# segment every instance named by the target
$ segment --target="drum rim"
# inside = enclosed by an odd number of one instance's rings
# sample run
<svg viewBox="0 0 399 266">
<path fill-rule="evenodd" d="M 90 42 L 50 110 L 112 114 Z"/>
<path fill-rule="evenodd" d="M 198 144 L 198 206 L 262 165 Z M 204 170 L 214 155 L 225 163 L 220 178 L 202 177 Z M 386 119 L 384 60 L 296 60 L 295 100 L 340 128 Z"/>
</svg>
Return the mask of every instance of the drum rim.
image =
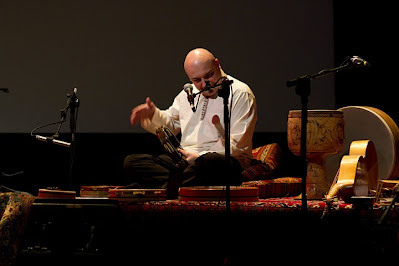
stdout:
<svg viewBox="0 0 399 266">
<path fill-rule="evenodd" d="M 157 191 L 162 192 L 166 192 L 166 189 L 157 189 L 159 188 L 151 189 L 130 189 L 116 188 L 112 188 L 114 189 L 109 189 L 110 192 L 117 192 L 115 191 L 122 192 L 137 192 L 141 191 L 148 192 L 159 192 Z"/>
<path fill-rule="evenodd" d="M 70 191 L 55 189 L 39 189 L 39 192 L 49 193 L 60 194 L 76 194 L 76 192 L 74 191 Z"/>
<path fill-rule="evenodd" d="M 92 186 L 86 185 L 88 186 L 81 186 L 80 189 L 82 191 L 108 191 L 110 189 L 114 189 L 118 187 L 118 186 L 114 185 L 116 186 L 108 185 L 96 185 Z"/>
<path fill-rule="evenodd" d="M 179 190 L 188 190 L 192 191 L 196 190 L 207 191 L 225 191 L 227 187 L 223 186 L 191 186 L 189 187 L 180 187 Z M 230 190 L 252 190 L 256 187 L 254 187 L 236 186 L 230 186 Z"/>
<path fill-rule="evenodd" d="M 322 109 L 314 109 L 312 110 L 308 110 L 308 117 L 312 117 L 315 116 L 319 118 L 322 117 L 332 117 L 343 118 L 344 116 L 343 111 L 338 110 Z M 302 110 L 290 110 L 288 114 L 288 118 L 301 118 L 302 116 Z"/>
<path fill-rule="evenodd" d="M 197 197 L 201 198 L 214 197 L 225 197 L 226 189 L 222 186 L 196 186 L 192 187 L 179 187 L 179 197 Z M 232 197 L 250 197 L 259 196 L 259 189 L 256 187 L 233 186 L 230 188 Z"/>
</svg>

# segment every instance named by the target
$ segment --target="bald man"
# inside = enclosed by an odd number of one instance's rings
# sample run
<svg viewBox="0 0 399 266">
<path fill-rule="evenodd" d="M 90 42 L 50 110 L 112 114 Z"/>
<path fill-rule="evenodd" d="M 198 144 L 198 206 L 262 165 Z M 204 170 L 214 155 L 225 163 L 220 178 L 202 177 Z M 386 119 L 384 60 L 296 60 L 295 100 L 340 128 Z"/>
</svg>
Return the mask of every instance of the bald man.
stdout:
<svg viewBox="0 0 399 266">
<path fill-rule="evenodd" d="M 257 117 L 256 103 L 254 94 L 246 84 L 224 73 L 218 60 L 209 50 L 198 48 L 188 52 L 184 62 L 184 69 L 193 86 L 193 93 L 198 94 L 193 101 L 197 111 L 193 112 L 188 101 L 186 92 L 182 90 L 175 98 L 173 104 L 166 110 L 160 110 L 148 96 L 146 102 L 134 108 L 131 114 L 130 121 L 132 125 L 140 123 L 143 128 L 154 134 L 157 127 L 166 126 L 175 134 L 181 133 L 181 152 L 185 157 L 189 165 L 186 169 L 179 169 L 168 155 L 133 154 L 126 157 L 124 164 L 128 187 L 159 188 L 166 188 L 173 192 L 180 186 L 207 185 L 225 185 L 227 181 L 232 185 L 239 185 L 241 181 L 240 171 L 250 166 L 252 159 L 252 139 Z M 225 165 L 224 154 L 225 153 L 223 132 L 224 110 L 223 99 L 218 97 L 220 86 L 204 91 L 207 85 L 211 87 L 219 83 L 226 78 L 232 82 L 229 99 L 230 121 L 230 150 L 232 159 L 230 165 Z M 215 116 L 220 119 L 220 123 L 215 124 Z"/>
</svg>

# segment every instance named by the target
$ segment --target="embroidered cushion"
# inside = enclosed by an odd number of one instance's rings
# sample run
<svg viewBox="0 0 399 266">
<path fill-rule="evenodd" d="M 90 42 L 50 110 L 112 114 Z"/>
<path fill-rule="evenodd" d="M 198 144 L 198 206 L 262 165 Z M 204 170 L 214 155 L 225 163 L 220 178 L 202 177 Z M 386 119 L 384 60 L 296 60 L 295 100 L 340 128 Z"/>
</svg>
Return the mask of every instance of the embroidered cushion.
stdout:
<svg viewBox="0 0 399 266">
<path fill-rule="evenodd" d="M 276 171 L 278 167 L 281 157 L 281 149 L 277 143 L 272 143 L 253 149 L 252 151 L 253 157 L 253 161 L 251 166 L 242 172 L 243 181 L 261 180 L 273 178 Z"/>
</svg>

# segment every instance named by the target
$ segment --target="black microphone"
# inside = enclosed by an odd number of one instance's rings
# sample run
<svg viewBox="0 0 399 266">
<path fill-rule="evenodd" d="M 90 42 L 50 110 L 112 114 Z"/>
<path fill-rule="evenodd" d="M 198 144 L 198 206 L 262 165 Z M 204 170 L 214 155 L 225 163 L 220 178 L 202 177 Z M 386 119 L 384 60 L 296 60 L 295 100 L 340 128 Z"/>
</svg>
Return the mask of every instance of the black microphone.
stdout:
<svg viewBox="0 0 399 266">
<path fill-rule="evenodd" d="M 184 90 L 187 94 L 187 98 L 189 102 L 191 108 L 194 113 L 196 110 L 194 105 L 194 101 L 193 88 L 192 84 L 188 83 L 186 83 L 183 88 Z"/>
<path fill-rule="evenodd" d="M 351 63 L 357 66 L 368 67 L 372 66 L 370 64 L 370 63 L 363 59 L 358 56 L 354 56 L 350 58 Z"/>
<path fill-rule="evenodd" d="M 54 139 L 55 138 L 50 137 L 46 137 L 38 135 L 35 136 L 37 140 L 43 141 L 51 143 L 62 146 L 67 147 L 69 148 L 71 145 L 71 143 L 66 142 Z"/>
</svg>

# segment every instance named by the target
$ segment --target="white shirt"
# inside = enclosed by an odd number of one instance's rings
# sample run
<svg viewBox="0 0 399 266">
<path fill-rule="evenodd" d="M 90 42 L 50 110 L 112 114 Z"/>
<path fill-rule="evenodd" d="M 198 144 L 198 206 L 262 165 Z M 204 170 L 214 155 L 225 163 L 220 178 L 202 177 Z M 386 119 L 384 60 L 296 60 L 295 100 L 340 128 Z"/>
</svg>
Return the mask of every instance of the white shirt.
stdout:
<svg viewBox="0 0 399 266">
<path fill-rule="evenodd" d="M 198 152 L 201 155 L 210 152 L 216 152 L 221 154 L 225 153 L 224 140 L 212 121 L 213 115 L 218 115 L 222 126 L 224 129 L 224 109 L 223 98 L 219 97 L 215 99 L 208 99 L 199 94 L 195 97 L 194 104 L 197 108 L 196 112 L 192 111 L 188 102 L 186 93 L 183 89 L 175 98 L 173 104 L 166 110 L 161 110 L 157 107 L 151 121 L 147 119 L 141 121 L 142 127 L 148 131 L 154 134 L 157 127 L 164 125 L 168 127 L 176 136 L 181 130 L 181 145 L 185 150 Z M 237 158 L 243 168 L 249 167 L 250 159 L 252 159 L 252 138 L 257 118 L 257 112 L 255 96 L 248 85 L 228 75 L 228 79 L 233 81 L 229 99 L 230 121 L 230 148 L 231 156 Z M 200 91 L 193 85 L 193 94 Z"/>
</svg>

